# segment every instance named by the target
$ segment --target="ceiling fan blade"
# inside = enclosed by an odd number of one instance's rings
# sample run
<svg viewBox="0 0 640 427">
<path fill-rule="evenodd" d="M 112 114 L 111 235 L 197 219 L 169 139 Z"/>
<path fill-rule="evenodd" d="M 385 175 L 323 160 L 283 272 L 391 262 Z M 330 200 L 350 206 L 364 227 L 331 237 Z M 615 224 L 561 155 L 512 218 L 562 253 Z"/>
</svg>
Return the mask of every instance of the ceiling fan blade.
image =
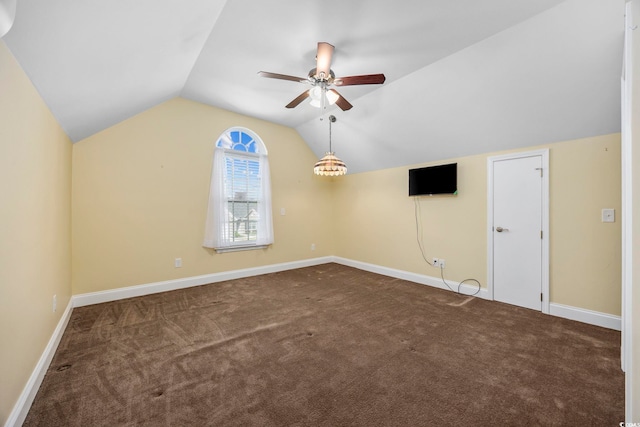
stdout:
<svg viewBox="0 0 640 427">
<path fill-rule="evenodd" d="M 303 101 L 307 98 L 309 97 L 309 91 L 307 90 L 301 94 L 293 100 L 288 104 L 287 103 L 286 108 L 293 108 L 297 106 Z"/>
<path fill-rule="evenodd" d="M 316 67 L 316 78 L 323 80 L 327 80 L 330 76 L 330 70 L 332 57 L 334 49 L 334 46 L 328 43 L 324 42 L 318 42 L 317 54 L 316 59 L 317 62 Z"/>
<path fill-rule="evenodd" d="M 357 85 L 378 84 L 382 84 L 386 79 L 384 74 L 371 74 L 369 75 L 352 76 L 337 78 L 334 80 L 333 84 L 337 86 Z"/>
<path fill-rule="evenodd" d="M 304 83 L 308 83 L 308 79 L 306 78 L 297 77 L 288 75 L 281 74 L 262 71 L 261 71 L 257 74 L 262 77 L 277 79 L 286 80 Z"/>
<path fill-rule="evenodd" d="M 335 103 L 344 111 L 346 111 L 352 108 L 353 106 L 341 95 L 334 89 L 330 89 L 329 91 L 337 95 L 339 97 L 338 98 Z"/>
</svg>

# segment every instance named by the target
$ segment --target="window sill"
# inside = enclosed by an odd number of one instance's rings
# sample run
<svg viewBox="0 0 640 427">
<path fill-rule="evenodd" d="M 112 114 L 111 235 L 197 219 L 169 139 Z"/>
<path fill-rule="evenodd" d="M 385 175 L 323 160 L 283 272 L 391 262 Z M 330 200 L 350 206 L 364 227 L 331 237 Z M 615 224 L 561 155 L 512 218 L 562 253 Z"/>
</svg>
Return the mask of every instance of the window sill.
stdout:
<svg viewBox="0 0 640 427">
<path fill-rule="evenodd" d="M 269 247 L 268 243 L 267 245 L 256 245 L 236 246 L 232 246 L 219 248 L 215 248 L 216 252 L 219 253 L 235 252 L 239 251 L 243 251 L 260 249 L 264 249 Z"/>
</svg>

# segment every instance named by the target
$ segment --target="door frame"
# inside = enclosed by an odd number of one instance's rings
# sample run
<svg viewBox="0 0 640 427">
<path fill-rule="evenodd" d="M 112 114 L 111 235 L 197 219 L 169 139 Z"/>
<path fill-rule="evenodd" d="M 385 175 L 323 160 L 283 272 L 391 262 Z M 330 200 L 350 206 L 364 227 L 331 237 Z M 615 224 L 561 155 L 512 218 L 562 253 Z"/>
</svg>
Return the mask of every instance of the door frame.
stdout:
<svg viewBox="0 0 640 427">
<path fill-rule="evenodd" d="M 542 166 L 542 230 L 543 234 L 542 241 L 542 272 L 541 277 L 542 281 L 541 288 L 543 296 L 542 300 L 541 309 L 542 313 L 549 314 L 550 307 L 549 294 L 549 174 L 549 148 L 537 150 L 513 153 L 503 155 L 491 156 L 487 158 L 487 285 L 488 295 L 491 300 L 494 300 L 494 277 L 493 264 L 494 260 L 493 255 L 494 246 L 493 241 L 493 217 L 494 213 L 493 204 L 494 191 L 493 187 L 494 183 L 493 175 L 495 162 L 507 160 L 512 160 L 529 157 L 541 156 Z"/>
</svg>

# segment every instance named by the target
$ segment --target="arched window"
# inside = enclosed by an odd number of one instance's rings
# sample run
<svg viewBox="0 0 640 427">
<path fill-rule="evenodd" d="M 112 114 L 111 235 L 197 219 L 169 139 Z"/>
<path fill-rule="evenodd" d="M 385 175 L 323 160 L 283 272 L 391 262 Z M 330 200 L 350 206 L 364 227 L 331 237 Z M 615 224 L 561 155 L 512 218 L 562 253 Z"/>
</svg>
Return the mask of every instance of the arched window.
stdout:
<svg viewBox="0 0 640 427">
<path fill-rule="evenodd" d="M 259 137 L 247 128 L 233 127 L 224 132 L 217 141 L 214 156 L 204 242 L 203 246 L 213 248 L 220 251 L 261 248 L 273 243 L 273 233 L 269 166 L 266 147 Z"/>
</svg>

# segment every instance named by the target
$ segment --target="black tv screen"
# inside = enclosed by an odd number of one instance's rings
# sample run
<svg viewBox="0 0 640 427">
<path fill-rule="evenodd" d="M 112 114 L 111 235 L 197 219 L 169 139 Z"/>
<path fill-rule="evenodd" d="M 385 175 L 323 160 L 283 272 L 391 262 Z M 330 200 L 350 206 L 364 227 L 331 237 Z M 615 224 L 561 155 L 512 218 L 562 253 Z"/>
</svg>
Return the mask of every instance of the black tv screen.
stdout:
<svg viewBox="0 0 640 427">
<path fill-rule="evenodd" d="M 442 165 L 432 166 L 409 170 L 409 196 L 429 195 L 440 194 L 457 194 L 457 163 L 451 163 Z"/>
</svg>

